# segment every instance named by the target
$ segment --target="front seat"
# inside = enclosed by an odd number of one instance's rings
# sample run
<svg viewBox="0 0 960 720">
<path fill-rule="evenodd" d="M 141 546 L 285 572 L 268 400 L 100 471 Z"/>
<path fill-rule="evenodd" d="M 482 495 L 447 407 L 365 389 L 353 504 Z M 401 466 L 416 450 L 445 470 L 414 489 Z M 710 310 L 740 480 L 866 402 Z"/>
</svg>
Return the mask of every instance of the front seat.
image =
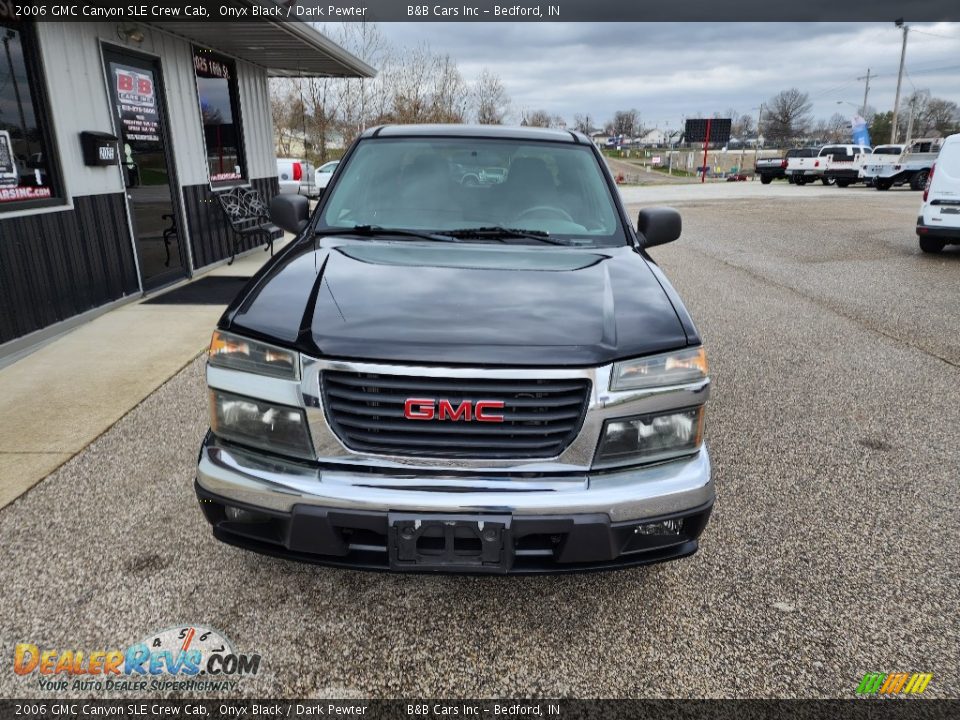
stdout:
<svg viewBox="0 0 960 720">
<path fill-rule="evenodd" d="M 502 194 L 506 211 L 506 220 L 513 220 L 529 208 L 545 205 L 557 206 L 558 201 L 554 177 L 543 159 L 528 157 L 521 157 L 512 160 L 506 180 L 497 188 Z"/>
</svg>

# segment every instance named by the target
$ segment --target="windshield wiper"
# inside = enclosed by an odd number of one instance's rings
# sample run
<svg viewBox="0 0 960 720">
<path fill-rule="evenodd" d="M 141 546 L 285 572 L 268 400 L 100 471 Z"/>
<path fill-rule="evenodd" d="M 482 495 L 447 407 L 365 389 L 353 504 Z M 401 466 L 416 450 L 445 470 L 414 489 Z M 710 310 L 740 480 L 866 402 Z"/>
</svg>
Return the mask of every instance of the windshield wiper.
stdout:
<svg viewBox="0 0 960 720">
<path fill-rule="evenodd" d="M 423 232 L 399 228 L 389 228 L 369 224 L 338 228 L 334 227 L 316 229 L 316 235 L 331 235 L 342 234 L 359 235 L 367 237 L 383 236 L 408 237 L 443 242 L 459 242 L 455 237 L 447 233 L 437 233 Z"/>
<path fill-rule="evenodd" d="M 464 228 L 452 230 L 444 230 L 443 234 L 456 238 L 485 238 L 502 239 L 517 238 L 530 239 L 554 245 L 567 245 L 563 241 L 551 238 L 548 232 L 536 230 L 528 230 L 498 226 L 485 226 L 473 228 Z"/>
</svg>

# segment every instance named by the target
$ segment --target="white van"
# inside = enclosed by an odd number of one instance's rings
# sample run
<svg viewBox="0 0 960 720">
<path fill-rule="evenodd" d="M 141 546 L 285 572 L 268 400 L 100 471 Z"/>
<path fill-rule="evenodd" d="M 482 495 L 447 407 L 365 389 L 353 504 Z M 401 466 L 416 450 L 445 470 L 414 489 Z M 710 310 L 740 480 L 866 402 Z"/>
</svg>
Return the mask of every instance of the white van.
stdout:
<svg viewBox="0 0 960 720">
<path fill-rule="evenodd" d="M 297 158 L 277 158 L 277 167 L 279 187 L 279 192 L 283 194 L 287 193 L 304 195 L 310 198 L 318 198 L 320 192 L 315 183 L 315 170 L 312 164 L 307 161 Z"/>
<path fill-rule="evenodd" d="M 960 134 L 955 134 L 946 138 L 930 171 L 923 194 L 923 202 L 916 229 L 921 250 L 928 253 L 939 253 L 947 244 L 960 244 Z"/>
</svg>

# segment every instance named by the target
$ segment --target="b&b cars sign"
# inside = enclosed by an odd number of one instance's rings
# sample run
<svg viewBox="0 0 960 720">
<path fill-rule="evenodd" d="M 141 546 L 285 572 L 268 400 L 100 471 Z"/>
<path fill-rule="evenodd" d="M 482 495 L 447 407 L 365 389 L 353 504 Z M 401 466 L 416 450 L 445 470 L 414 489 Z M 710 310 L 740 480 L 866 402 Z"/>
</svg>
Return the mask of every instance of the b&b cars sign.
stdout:
<svg viewBox="0 0 960 720">
<path fill-rule="evenodd" d="M 110 63 L 113 71 L 115 97 L 119 115 L 124 131 L 124 141 L 129 142 L 140 141 L 159 142 L 159 117 L 158 113 L 155 80 L 151 72 L 114 63 Z"/>
</svg>

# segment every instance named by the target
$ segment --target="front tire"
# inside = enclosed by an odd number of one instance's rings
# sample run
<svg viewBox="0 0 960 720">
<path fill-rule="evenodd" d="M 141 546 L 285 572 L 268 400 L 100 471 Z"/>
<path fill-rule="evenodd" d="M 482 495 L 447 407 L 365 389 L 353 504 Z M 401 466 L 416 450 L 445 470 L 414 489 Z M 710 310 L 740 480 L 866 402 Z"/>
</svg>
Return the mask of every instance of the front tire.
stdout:
<svg viewBox="0 0 960 720">
<path fill-rule="evenodd" d="M 889 179 L 879 179 L 879 178 L 874 181 L 874 187 L 879 191 L 886 191 L 890 189 L 893 185 L 893 181 Z"/>
<path fill-rule="evenodd" d="M 761 175 L 761 183 L 765 185 L 772 183 L 773 177 L 769 175 Z"/>
<path fill-rule="evenodd" d="M 923 190 L 926 184 L 929 174 L 928 170 L 922 170 L 913 176 L 910 181 L 910 188 L 916 191 Z"/>
</svg>

